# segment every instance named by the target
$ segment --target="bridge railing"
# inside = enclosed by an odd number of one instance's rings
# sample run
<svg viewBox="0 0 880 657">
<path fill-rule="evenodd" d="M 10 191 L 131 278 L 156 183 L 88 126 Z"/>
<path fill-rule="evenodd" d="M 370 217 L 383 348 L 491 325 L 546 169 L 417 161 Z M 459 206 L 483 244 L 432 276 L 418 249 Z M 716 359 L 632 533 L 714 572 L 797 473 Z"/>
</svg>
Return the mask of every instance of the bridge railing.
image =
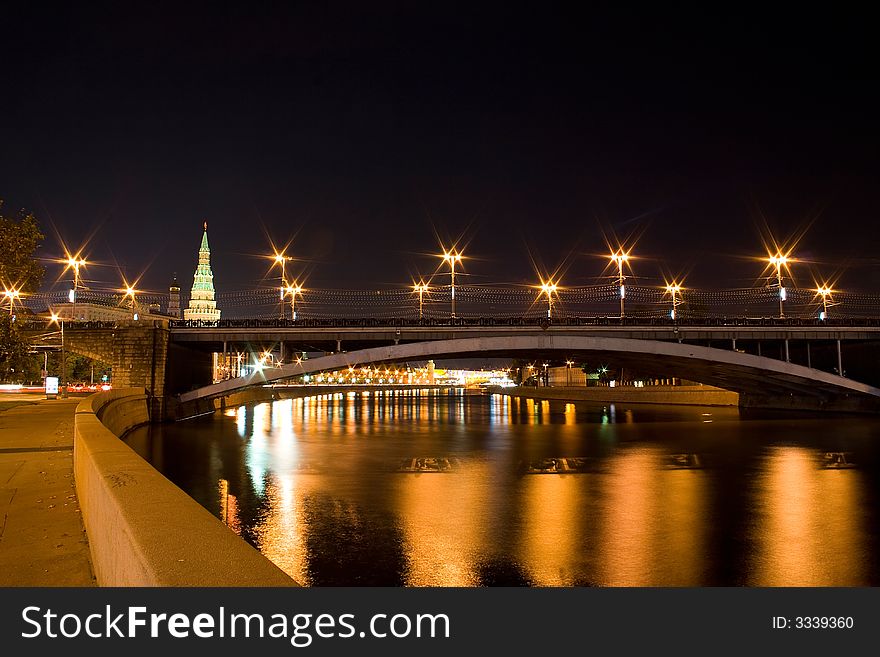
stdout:
<svg viewBox="0 0 880 657">
<path fill-rule="evenodd" d="M 417 319 L 405 318 L 308 318 L 295 320 L 287 319 L 222 319 L 217 321 L 189 320 L 174 320 L 170 322 L 171 329 L 201 329 L 208 328 L 231 329 L 337 328 L 403 328 L 494 327 L 536 327 L 548 329 L 552 326 L 572 327 L 578 326 L 687 327 L 853 327 L 880 327 L 880 318 L 834 318 L 822 320 L 814 318 L 742 317 L 706 317 L 676 320 L 670 318 L 614 317 L 572 317 L 549 318 L 543 317 L 515 317 L 501 318 L 491 317 L 438 319 L 434 318 Z M 84 328 L 93 323 L 80 323 Z"/>
</svg>

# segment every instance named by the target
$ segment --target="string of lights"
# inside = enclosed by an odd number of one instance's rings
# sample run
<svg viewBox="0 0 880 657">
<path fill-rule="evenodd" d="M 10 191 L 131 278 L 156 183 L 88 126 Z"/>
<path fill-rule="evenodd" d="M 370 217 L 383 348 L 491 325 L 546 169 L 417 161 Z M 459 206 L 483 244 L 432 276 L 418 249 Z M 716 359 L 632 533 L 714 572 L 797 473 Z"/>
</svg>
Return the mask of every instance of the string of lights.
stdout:
<svg viewBox="0 0 880 657">
<path fill-rule="evenodd" d="M 452 298 L 451 285 L 437 285 L 426 289 L 420 304 L 419 295 L 409 288 L 367 289 L 303 288 L 297 303 L 302 317 L 321 318 L 347 317 L 406 318 L 418 317 L 420 309 L 424 318 L 443 318 L 449 316 Z M 774 316 L 780 293 L 774 286 L 730 289 L 705 289 L 683 288 L 676 290 L 675 311 L 678 318 L 724 316 Z M 457 317 L 519 317 L 546 314 L 548 307 L 546 293 L 531 286 L 458 284 L 455 291 Z M 812 317 L 831 306 L 836 316 L 867 317 L 880 315 L 880 295 L 857 291 L 834 291 L 830 303 L 816 289 L 792 288 L 786 291 L 785 314 L 795 317 Z M 552 313 L 556 316 L 614 316 L 619 314 L 619 286 L 609 284 L 555 288 L 552 298 Z M 277 318 L 279 295 L 278 288 L 256 288 L 217 292 L 216 300 L 225 317 Z M 659 286 L 626 285 L 627 316 L 644 317 L 668 316 L 673 306 L 668 289 Z M 77 302 L 122 307 L 126 302 L 125 292 L 82 289 L 77 293 Z M 18 302 L 35 312 L 68 300 L 65 290 L 24 295 Z M 168 295 L 154 292 L 138 292 L 137 301 L 143 307 L 153 307 L 160 313 L 167 308 Z M 186 303 L 188 296 L 181 294 L 181 305 Z"/>
</svg>

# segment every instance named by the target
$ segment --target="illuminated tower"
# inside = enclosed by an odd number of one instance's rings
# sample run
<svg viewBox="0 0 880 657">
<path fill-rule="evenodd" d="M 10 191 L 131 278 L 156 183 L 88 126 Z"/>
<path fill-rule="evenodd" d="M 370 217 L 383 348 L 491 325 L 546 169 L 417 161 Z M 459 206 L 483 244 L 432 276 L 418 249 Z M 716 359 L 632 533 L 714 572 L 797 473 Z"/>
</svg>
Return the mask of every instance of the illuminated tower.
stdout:
<svg viewBox="0 0 880 657">
<path fill-rule="evenodd" d="M 194 281 L 188 308 L 184 312 L 184 320 L 218 321 L 220 317 L 220 310 L 216 308 L 215 295 L 213 281 L 213 276 L 210 263 L 210 250 L 207 235 L 207 222 L 205 222 L 203 235 L 199 252 L 198 263 L 194 276 Z"/>
<path fill-rule="evenodd" d="M 169 300 L 167 308 L 167 314 L 176 319 L 180 319 L 180 288 L 176 276 L 176 271 L 169 289 Z"/>
</svg>

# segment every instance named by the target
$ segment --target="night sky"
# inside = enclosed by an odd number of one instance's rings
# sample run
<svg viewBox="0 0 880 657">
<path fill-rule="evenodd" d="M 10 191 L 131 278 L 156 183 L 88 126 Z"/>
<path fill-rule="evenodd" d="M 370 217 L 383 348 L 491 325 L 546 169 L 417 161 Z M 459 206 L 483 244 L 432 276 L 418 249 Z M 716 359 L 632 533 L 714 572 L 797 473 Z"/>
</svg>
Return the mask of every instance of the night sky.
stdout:
<svg viewBox="0 0 880 657">
<path fill-rule="evenodd" d="M 33 211 L 46 229 L 45 258 L 63 254 L 55 230 L 74 250 L 90 236 L 88 278 L 111 287 L 120 282 L 115 262 L 130 280 L 145 271 L 140 288 L 162 290 L 176 271 L 184 288 L 191 286 L 203 221 L 208 220 L 216 289 L 226 291 L 264 285 L 270 239 L 288 247 L 309 287 L 362 288 L 404 285 L 438 267 L 436 235 L 451 240 L 463 235 L 469 283 L 535 283 L 531 258 L 548 271 L 563 266 L 562 284 L 592 284 L 602 273 L 605 235 L 636 238 L 634 271 L 646 284 L 660 281 L 662 271 L 687 274 L 690 286 L 750 287 L 761 272 L 762 230 L 783 241 L 806 231 L 793 255 L 804 261 L 793 268 L 798 285 L 840 274 L 839 287 L 880 292 L 878 83 L 868 77 L 878 59 L 870 22 L 853 15 L 845 25 L 828 15 L 771 17 L 759 13 L 668 15 L 573 13 L 537 2 L 531 9 L 447 3 L 213 3 L 206 6 L 156 2 L 134 11 L 129 3 L 5 8 L 0 43 L 0 195 L 7 215 L 22 207 Z M 47 265 L 47 286 L 62 269 Z"/>
</svg>

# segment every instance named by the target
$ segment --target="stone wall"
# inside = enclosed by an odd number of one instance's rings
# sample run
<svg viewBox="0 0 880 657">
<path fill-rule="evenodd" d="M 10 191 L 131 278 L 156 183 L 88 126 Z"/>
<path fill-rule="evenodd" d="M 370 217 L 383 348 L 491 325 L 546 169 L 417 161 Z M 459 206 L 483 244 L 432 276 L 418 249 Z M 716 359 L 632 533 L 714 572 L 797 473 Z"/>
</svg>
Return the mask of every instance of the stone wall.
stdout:
<svg viewBox="0 0 880 657">
<path fill-rule="evenodd" d="M 587 401 L 617 403 L 633 403 L 720 406 L 738 406 L 739 394 L 711 386 L 695 385 L 693 386 L 651 386 L 641 387 L 625 386 L 612 388 L 607 386 L 586 388 L 564 387 L 535 387 L 496 388 L 492 391 L 513 396 L 541 399 L 568 401 Z"/>
<path fill-rule="evenodd" d="M 157 419 L 163 416 L 168 347 L 170 334 L 167 320 L 147 321 L 118 321 L 108 328 L 65 327 L 64 346 L 67 351 L 108 363 L 112 366 L 112 383 L 114 388 L 138 387 L 146 389 L 150 416 Z"/>
<path fill-rule="evenodd" d="M 88 538 L 93 567 L 99 586 L 296 586 L 292 579 L 156 470 L 119 439 L 124 432 L 149 420 L 145 389 L 115 389 L 90 396 L 77 407 L 75 423 L 74 472 L 77 493 Z"/>
</svg>

